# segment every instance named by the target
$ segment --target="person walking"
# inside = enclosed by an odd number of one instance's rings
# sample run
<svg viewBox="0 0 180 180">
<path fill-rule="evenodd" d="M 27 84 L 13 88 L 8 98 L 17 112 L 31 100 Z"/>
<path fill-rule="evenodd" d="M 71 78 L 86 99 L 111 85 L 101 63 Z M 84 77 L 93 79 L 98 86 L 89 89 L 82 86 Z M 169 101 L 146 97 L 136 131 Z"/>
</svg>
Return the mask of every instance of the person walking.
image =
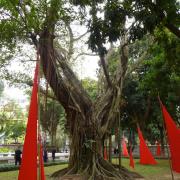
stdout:
<svg viewBox="0 0 180 180">
<path fill-rule="evenodd" d="M 43 152 L 43 158 L 44 162 L 47 162 L 48 160 L 48 153 L 46 147 Z"/>
<path fill-rule="evenodd" d="M 21 165 L 21 155 L 22 153 L 19 146 L 15 151 L 15 165 L 17 165 L 17 164 Z"/>
<path fill-rule="evenodd" d="M 52 150 L 52 160 L 55 161 L 55 157 L 56 149 L 54 147 Z"/>
</svg>

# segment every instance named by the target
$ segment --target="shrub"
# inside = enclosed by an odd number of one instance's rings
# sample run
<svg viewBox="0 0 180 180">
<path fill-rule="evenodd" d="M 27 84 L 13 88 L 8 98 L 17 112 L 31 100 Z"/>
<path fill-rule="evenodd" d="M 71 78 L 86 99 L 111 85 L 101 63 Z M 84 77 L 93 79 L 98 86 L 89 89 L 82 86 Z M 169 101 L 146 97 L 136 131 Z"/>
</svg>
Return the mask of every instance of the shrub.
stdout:
<svg viewBox="0 0 180 180">
<path fill-rule="evenodd" d="M 0 153 L 7 153 L 13 151 L 10 149 L 5 147 L 1 147 L 3 148 L 0 148 Z"/>
</svg>

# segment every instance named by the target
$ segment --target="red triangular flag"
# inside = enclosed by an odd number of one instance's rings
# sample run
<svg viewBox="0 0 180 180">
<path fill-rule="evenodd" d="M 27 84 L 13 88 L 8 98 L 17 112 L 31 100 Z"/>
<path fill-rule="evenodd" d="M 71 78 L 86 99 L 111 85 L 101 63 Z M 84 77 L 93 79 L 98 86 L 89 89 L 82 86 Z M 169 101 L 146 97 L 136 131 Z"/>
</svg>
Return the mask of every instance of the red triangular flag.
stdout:
<svg viewBox="0 0 180 180">
<path fill-rule="evenodd" d="M 161 147 L 159 142 L 157 142 L 156 145 L 157 145 L 156 154 L 157 156 L 161 156 Z"/>
<path fill-rule="evenodd" d="M 171 156 L 172 164 L 172 169 L 177 172 L 180 173 L 180 129 L 178 128 L 177 127 L 170 115 L 167 111 L 165 107 L 162 103 L 161 101 L 160 101 L 162 109 L 163 115 L 164 118 L 167 131 L 168 140 L 170 147 Z"/>
<path fill-rule="evenodd" d="M 41 139 L 39 143 L 40 143 L 40 168 L 41 176 L 41 180 L 46 180 L 44 170 L 44 166 L 43 155 L 43 151 L 41 141 Z"/>
<path fill-rule="evenodd" d="M 127 157 L 128 156 L 129 156 L 126 144 L 124 137 L 122 140 L 122 155 Z"/>
<path fill-rule="evenodd" d="M 130 156 L 129 157 L 130 161 L 129 166 L 133 168 L 134 170 L 134 161 L 132 153 L 132 147 L 130 147 Z"/>
<path fill-rule="evenodd" d="M 18 180 L 37 180 L 37 128 L 38 110 L 38 102 L 37 98 L 38 86 L 38 65 L 36 65 L 36 69 L 35 71 L 33 88 L 32 93 L 31 101 L 29 110 L 29 114 L 28 119 L 26 133 L 23 149 L 22 158 L 22 162 L 19 173 Z"/>
<path fill-rule="evenodd" d="M 152 155 L 152 154 L 148 148 L 143 137 L 141 130 L 138 128 L 138 134 L 140 142 L 140 164 L 143 164 L 156 165 L 157 163 Z"/>
<path fill-rule="evenodd" d="M 107 160 L 108 160 L 107 151 L 106 147 L 104 147 L 104 159 Z"/>
</svg>

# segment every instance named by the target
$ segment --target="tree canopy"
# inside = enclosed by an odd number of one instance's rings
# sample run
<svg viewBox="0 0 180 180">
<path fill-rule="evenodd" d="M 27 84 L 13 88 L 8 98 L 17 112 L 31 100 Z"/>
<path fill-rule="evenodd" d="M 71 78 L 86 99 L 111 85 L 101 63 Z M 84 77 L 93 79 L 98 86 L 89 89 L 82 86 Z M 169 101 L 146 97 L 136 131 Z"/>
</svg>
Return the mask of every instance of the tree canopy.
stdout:
<svg viewBox="0 0 180 180">
<path fill-rule="evenodd" d="M 21 107 L 14 101 L 13 100 L 9 100 L 9 101 L 2 105 L 1 104 L 0 110 L 1 108 L 0 115 L 0 132 L 3 136 L 5 140 L 9 140 L 13 139 L 15 143 L 17 143 L 19 138 L 21 138 L 21 143 L 23 139 L 23 135 L 25 134 L 25 123 L 26 115 L 23 111 Z"/>
</svg>

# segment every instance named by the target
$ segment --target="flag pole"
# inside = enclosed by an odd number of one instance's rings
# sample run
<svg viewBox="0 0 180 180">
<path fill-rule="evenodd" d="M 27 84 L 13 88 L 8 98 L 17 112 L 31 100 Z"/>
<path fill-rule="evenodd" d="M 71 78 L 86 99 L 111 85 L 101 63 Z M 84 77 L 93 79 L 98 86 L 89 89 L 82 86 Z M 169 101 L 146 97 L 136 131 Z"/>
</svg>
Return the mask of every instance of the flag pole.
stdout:
<svg viewBox="0 0 180 180">
<path fill-rule="evenodd" d="M 38 71 L 38 122 L 37 120 L 38 124 L 38 131 L 37 129 L 38 133 L 37 131 L 38 137 L 38 142 L 37 144 L 38 148 L 37 146 L 38 150 L 38 180 L 41 180 L 41 170 L 40 163 L 41 159 L 40 161 L 41 156 L 40 155 L 41 147 L 39 146 L 41 146 L 40 142 L 41 144 L 40 139 L 40 62 L 39 51 L 39 47 L 37 50 L 37 55 Z"/>
<path fill-rule="evenodd" d="M 164 116 L 162 112 L 162 104 L 159 94 L 158 95 L 158 99 L 160 104 L 162 119 L 163 119 L 163 123 L 162 123 L 165 136 L 165 141 L 167 152 L 169 165 L 172 178 L 172 180 L 174 180 L 174 176 L 172 168 L 172 164 L 171 163 L 169 150 L 168 146 L 169 144 L 166 131 L 165 127 Z"/>
<path fill-rule="evenodd" d="M 122 165 L 121 156 L 121 150 L 122 152 L 121 147 L 121 127 L 120 129 L 121 125 L 121 114 L 119 110 L 118 116 L 119 114 L 118 121 L 118 145 L 119 157 L 118 155 L 119 163 L 119 169 L 120 169 Z"/>
</svg>

